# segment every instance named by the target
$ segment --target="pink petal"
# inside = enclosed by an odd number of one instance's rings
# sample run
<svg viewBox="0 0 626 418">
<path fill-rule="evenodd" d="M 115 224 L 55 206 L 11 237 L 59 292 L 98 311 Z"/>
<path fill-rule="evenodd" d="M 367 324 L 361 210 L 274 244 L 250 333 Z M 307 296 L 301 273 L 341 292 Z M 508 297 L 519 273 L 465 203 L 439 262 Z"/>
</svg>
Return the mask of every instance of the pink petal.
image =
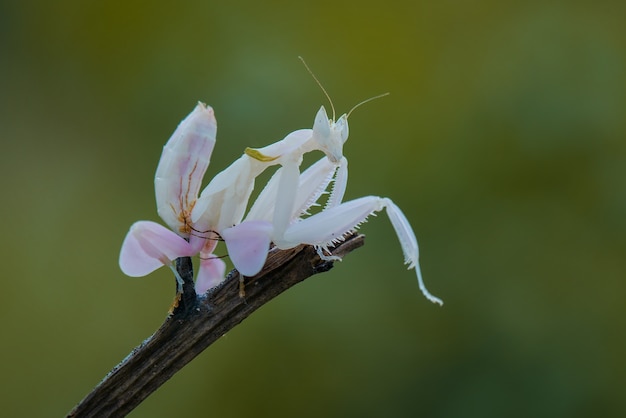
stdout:
<svg viewBox="0 0 626 418">
<path fill-rule="evenodd" d="M 216 141 L 216 135 L 217 125 L 213 110 L 210 106 L 199 103 L 196 107 L 180 124 L 170 139 L 164 147 L 155 176 L 155 190 L 158 213 L 170 228 L 187 236 L 189 232 L 186 221 L 196 201 L 204 174 L 209 164 L 211 155 Z"/>
<path fill-rule="evenodd" d="M 157 223 L 149 221 L 138 221 L 132 225 L 122 245 L 119 260 L 121 270 L 127 275 L 133 277 L 145 276 L 153 271 L 179 257 L 194 255 L 193 249 L 187 241 L 170 230 Z"/>
<path fill-rule="evenodd" d="M 196 294 L 201 295 L 205 293 L 210 289 L 221 283 L 224 279 L 224 275 L 226 267 L 226 263 L 221 259 L 212 255 L 207 258 L 201 258 L 200 265 L 195 285 Z"/>
<path fill-rule="evenodd" d="M 222 231 L 221 235 L 225 240 L 229 255 L 236 269 L 244 276 L 253 276 L 260 272 L 266 260 L 271 238 L 272 228 L 272 223 L 265 221 L 246 221 L 240 224 Z"/>
</svg>

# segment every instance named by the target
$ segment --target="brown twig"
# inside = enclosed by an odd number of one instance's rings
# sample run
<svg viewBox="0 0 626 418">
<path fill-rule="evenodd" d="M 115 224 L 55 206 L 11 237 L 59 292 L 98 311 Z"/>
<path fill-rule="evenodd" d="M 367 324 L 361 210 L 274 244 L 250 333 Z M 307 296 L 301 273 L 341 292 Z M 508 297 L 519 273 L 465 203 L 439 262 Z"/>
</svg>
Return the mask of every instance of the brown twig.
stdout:
<svg viewBox="0 0 626 418">
<path fill-rule="evenodd" d="M 97 385 L 67 416 L 72 417 L 117 417 L 126 415 L 179 370 L 215 341 L 267 302 L 294 285 L 317 273 L 328 271 L 333 266 L 332 262 L 322 261 L 311 246 L 302 245 L 289 250 L 270 252 L 264 270 L 254 277 L 243 280 L 244 297 L 240 297 L 240 278 L 236 271 L 231 272 L 223 284 L 203 296 L 196 296 L 193 286 L 191 260 L 187 258 L 177 260 L 177 268 L 184 281 L 183 292 L 178 298 L 172 311 L 160 328 L 149 338 L 136 348 Z M 365 243 L 363 235 L 352 235 L 333 249 L 332 254 L 342 257 Z"/>
</svg>

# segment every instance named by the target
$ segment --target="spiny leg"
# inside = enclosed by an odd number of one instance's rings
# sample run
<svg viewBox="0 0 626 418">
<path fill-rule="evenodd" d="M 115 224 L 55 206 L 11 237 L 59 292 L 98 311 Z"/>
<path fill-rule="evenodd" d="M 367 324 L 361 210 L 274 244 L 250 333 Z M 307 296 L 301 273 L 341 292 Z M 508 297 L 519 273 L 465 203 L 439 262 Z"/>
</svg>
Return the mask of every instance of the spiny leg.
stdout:
<svg viewBox="0 0 626 418">
<path fill-rule="evenodd" d="M 176 269 L 173 263 L 169 263 L 168 266 L 172 271 L 175 276 L 177 283 L 177 294 L 182 294 L 183 292 L 183 288 L 184 282 L 182 278 Z"/>
<path fill-rule="evenodd" d="M 321 260 L 326 261 L 342 261 L 342 258 L 338 256 L 332 255 L 332 254 L 327 248 L 323 248 L 320 246 L 315 246 L 315 249 L 317 253 Z M 324 254 L 324 251 L 328 252 L 328 255 Z"/>
<path fill-rule="evenodd" d="M 360 224 L 366 222 L 369 216 L 386 208 L 387 213 L 399 240 L 409 269 L 415 268 L 420 289 L 426 298 L 432 302 L 442 305 L 442 300 L 431 294 L 425 287 L 418 262 L 419 256 L 419 248 L 413 231 L 406 217 L 399 208 L 390 199 L 373 196 L 367 196 L 334 206 L 301 221 L 291 224 L 284 234 L 284 241 L 278 244 L 282 248 L 288 248 L 302 243 L 313 245 L 319 248 L 326 248 L 333 245 L 342 240 L 346 234 L 357 229 Z"/>
</svg>

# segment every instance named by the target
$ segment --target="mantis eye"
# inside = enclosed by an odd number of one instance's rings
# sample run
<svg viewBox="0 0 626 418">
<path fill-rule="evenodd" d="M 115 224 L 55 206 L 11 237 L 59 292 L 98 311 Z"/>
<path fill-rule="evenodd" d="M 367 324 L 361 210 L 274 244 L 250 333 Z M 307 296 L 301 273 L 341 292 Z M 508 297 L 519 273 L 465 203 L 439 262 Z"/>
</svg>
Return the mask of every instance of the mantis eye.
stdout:
<svg viewBox="0 0 626 418">
<path fill-rule="evenodd" d="M 342 144 L 343 143 L 345 143 L 349 135 L 349 129 L 346 115 L 343 115 L 337 120 L 336 125 L 336 130 L 340 132 L 340 136 Z"/>
<path fill-rule="evenodd" d="M 313 134 L 318 141 L 326 139 L 330 136 L 330 125 L 328 117 L 326 112 L 324 106 L 321 106 L 320 110 L 317 112 L 313 128 Z"/>
</svg>

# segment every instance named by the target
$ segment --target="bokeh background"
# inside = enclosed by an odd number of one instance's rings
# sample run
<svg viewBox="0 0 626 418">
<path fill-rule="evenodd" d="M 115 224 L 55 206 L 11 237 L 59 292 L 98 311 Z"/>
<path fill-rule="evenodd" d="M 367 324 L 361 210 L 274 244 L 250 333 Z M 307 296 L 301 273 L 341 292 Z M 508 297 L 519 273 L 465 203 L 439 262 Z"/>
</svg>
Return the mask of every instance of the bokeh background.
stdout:
<svg viewBox="0 0 626 418">
<path fill-rule="evenodd" d="M 212 346 L 138 407 L 130 416 L 309 417 L 625 417 L 626 287 L 626 7 L 624 1 L 388 1 L 384 2 L 206 1 L 62 1 L 0 1 L 0 159 L 3 227 L 0 368 L 0 401 L 3 416 L 62 416 L 163 321 L 173 297 L 173 280 L 165 269 L 140 280 L 123 276 L 117 265 L 120 244 L 131 222 L 141 219 L 157 220 L 152 177 L 163 145 L 180 120 L 201 100 L 213 106 L 219 122 L 218 141 L 206 180 L 230 164 L 246 146 L 264 146 L 299 128 L 311 127 L 315 113 L 326 100 L 296 56 L 304 56 L 342 113 L 362 99 L 387 91 L 392 95 L 361 107 L 350 118 L 351 135 L 345 149 L 351 165 L 347 199 L 372 194 L 391 197 L 408 215 L 420 242 L 422 267 L 429 290 L 446 300 L 441 309 L 421 296 L 413 273 L 403 269 L 401 249 L 384 214 L 362 227 L 368 242 L 326 274 L 312 278 L 267 305 Z"/>
</svg>

